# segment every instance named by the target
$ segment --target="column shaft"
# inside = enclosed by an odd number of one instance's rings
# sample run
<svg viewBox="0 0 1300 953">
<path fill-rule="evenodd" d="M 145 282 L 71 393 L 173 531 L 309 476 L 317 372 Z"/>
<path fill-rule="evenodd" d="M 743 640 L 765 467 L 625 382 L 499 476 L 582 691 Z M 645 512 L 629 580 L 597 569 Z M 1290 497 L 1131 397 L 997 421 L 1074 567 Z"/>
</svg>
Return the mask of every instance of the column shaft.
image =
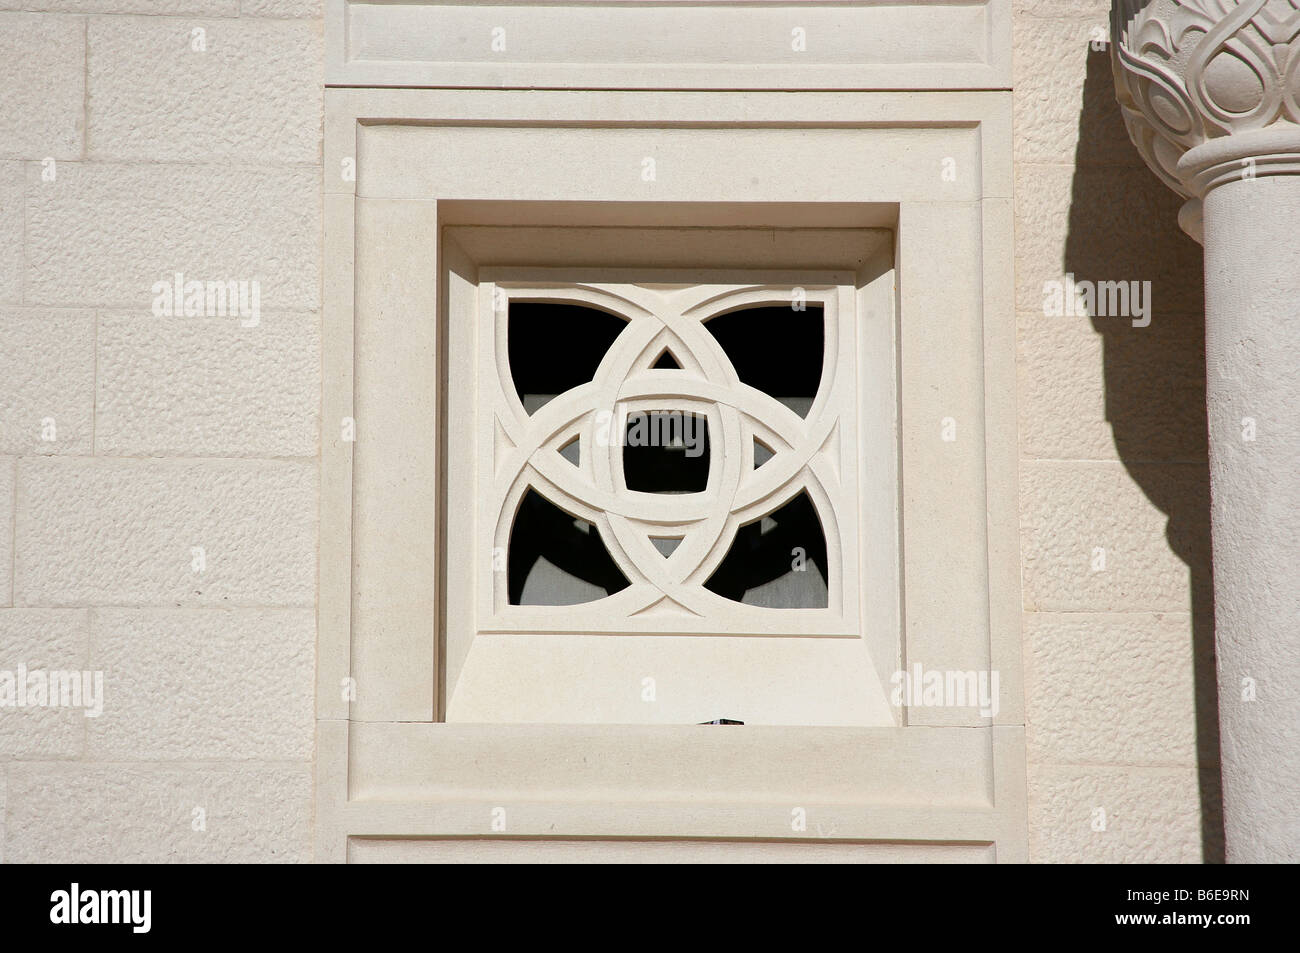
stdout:
<svg viewBox="0 0 1300 953">
<path fill-rule="evenodd" d="M 1229 862 L 1300 862 L 1300 175 L 1279 175 L 1226 182 L 1211 189 L 1204 197 L 1207 387 L 1211 469 L 1217 658 L 1226 844 Z"/>
</svg>

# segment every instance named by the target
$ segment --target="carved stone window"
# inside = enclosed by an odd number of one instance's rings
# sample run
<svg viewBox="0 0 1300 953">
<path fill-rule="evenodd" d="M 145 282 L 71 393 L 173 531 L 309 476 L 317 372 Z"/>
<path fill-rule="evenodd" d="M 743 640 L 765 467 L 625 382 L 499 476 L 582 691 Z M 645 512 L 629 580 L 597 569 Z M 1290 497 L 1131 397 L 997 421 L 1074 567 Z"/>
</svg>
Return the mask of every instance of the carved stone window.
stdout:
<svg viewBox="0 0 1300 953">
<path fill-rule="evenodd" d="M 841 480 L 846 458 L 856 457 L 851 424 L 841 434 L 840 417 L 853 411 L 855 389 L 852 308 L 846 292 L 844 319 L 835 287 L 598 285 L 534 287 L 498 283 L 484 290 L 496 300 L 488 358 L 496 374 L 481 381 L 482 437 L 491 425 L 494 465 L 480 496 L 495 513 L 494 548 L 506 550 L 505 579 L 498 558 L 492 576 L 492 619 L 507 626 L 516 606 L 532 604 L 585 605 L 562 613 L 527 612 L 529 624 L 542 629 L 647 630 L 670 618 L 688 623 L 691 631 L 747 632 L 758 618 L 747 607 L 825 609 L 819 628 L 839 633 L 845 574 L 851 576 L 857 496 Z"/>
<path fill-rule="evenodd" d="M 629 852 L 693 838 L 721 855 L 927 860 L 1024 860 L 1025 829 L 1011 229 L 1009 4 L 994 2 L 835 4 L 796 12 L 811 37 L 854 36 L 844 69 L 806 58 L 783 68 L 754 43 L 713 45 L 719 68 L 670 57 L 656 67 L 609 61 L 608 36 L 639 38 L 636 28 L 574 32 L 549 4 L 512 4 L 510 54 L 480 63 L 446 62 L 420 35 L 454 46 L 493 5 L 333 2 L 327 111 L 322 419 L 356 426 L 322 433 L 316 835 L 318 860 L 445 859 L 489 849 L 552 858 L 565 842 Z M 1000 710 L 890 703 L 895 675 L 914 668 L 1001 672 Z M 795 575 L 776 559 L 817 526 L 827 547 Z M 607 2 L 601 16 L 654 17 L 691 36 L 677 12 Z M 630 405 L 598 445 L 593 416 L 620 400 Z M 631 446 L 636 422 L 670 430 L 660 446 Z M 750 23 L 762 3 L 698 7 Z M 695 328 L 680 344 L 664 333 L 690 309 Z M 547 543 L 550 524 L 566 527 L 568 555 Z M 877 37 L 888 57 L 863 54 L 862 37 Z M 778 81 L 783 92 L 735 91 Z M 700 727 L 726 717 L 745 727 Z M 808 310 L 789 308 L 802 286 Z"/>
<path fill-rule="evenodd" d="M 451 389 L 474 392 L 474 468 L 459 468 L 450 485 L 449 517 L 475 510 L 454 538 L 473 538 L 476 550 L 448 592 L 449 720 L 493 721 L 529 713 L 530 720 L 590 720 L 592 695 L 619 681 L 665 680 L 664 690 L 697 695 L 676 718 L 777 717 L 756 674 L 776 664 L 796 667 L 835 697 L 821 717 L 840 723 L 887 723 L 888 711 L 871 701 L 878 681 L 864 647 L 859 607 L 858 334 L 853 285 L 843 276 L 810 273 L 802 283 L 772 283 L 750 275 L 708 275 L 689 283 L 670 273 L 639 281 L 524 280 L 486 271 L 480 280 L 473 383 L 465 379 L 469 360 L 449 367 Z M 500 689 L 501 678 L 525 659 L 546 685 L 532 707 Z M 618 705 L 620 720 L 642 720 L 664 706 Z M 736 710 L 716 711 L 718 683 L 733 684 Z M 557 689 L 568 677 L 574 704 L 556 704 Z"/>
</svg>

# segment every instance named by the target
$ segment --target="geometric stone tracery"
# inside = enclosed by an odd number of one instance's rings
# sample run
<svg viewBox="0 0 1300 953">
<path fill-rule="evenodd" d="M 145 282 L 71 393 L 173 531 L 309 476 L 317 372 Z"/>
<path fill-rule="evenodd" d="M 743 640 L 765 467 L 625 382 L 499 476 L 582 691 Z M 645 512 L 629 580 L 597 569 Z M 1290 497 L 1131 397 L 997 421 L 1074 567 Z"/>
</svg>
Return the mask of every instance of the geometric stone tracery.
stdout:
<svg viewBox="0 0 1300 953">
<path fill-rule="evenodd" d="M 792 289 L 757 286 L 578 285 L 512 289 L 497 295 L 491 363 L 495 406 L 491 506 L 495 516 L 495 547 L 508 547 L 515 514 L 529 492 L 594 527 L 628 585 L 601 602 L 603 612 L 628 618 L 646 614 L 679 614 L 706 620 L 736 610 L 735 603 L 705 588 L 741 530 L 804 495 L 812 504 L 824 534 L 828 605 L 836 606 L 842 586 L 837 576 L 843 544 L 837 512 L 845 505 L 840 476 L 840 417 L 855 381 L 841 368 L 834 293 L 815 303 L 825 323 L 822 380 L 805 418 L 768 393 L 743 383 L 724 349 L 704 325 L 709 318 L 744 307 L 785 305 L 795 323 L 808 315 L 790 306 Z M 602 358 L 592 379 L 571 388 L 528 413 L 516 389 L 504 346 L 510 300 L 549 301 L 599 308 L 627 321 Z M 628 490 L 623 472 L 623 440 L 629 415 L 675 412 L 708 420 L 710 444 L 707 484 L 702 492 L 667 494 Z M 495 610 L 509 602 L 502 580 L 495 581 Z M 581 448 L 577 465 L 559 452 L 576 440 Z M 756 468 L 755 445 L 772 453 Z M 671 549 L 655 541 L 673 538 Z"/>
</svg>

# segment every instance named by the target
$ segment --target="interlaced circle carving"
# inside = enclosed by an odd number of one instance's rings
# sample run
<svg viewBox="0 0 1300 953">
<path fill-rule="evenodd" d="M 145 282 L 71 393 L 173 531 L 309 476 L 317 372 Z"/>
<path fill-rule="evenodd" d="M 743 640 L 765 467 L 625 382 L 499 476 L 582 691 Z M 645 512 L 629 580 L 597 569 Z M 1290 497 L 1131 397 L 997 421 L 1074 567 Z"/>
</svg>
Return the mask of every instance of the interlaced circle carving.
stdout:
<svg viewBox="0 0 1300 953">
<path fill-rule="evenodd" d="M 530 487 L 563 510 L 594 525 L 630 586 L 600 603 L 630 616 L 655 607 L 706 616 L 732 604 L 703 588 L 742 526 L 764 517 L 805 491 L 817 510 L 828 545 L 828 590 L 837 598 L 840 535 L 837 516 L 839 392 L 835 289 L 807 289 L 808 300 L 824 307 L 825 349 L 821 384 L 806 419 L 767 393 L 743 383 L 725 351 L 703 322 L 738 308 L 791 304 L 791 289 L 760 286 L 664 286 L 580 285 L 538 287 L 498 286 L 497 300 L 562 302 L 603 309 L 628 322 L 601 360 L 592 380 L 562 393 L 529 415 L 514 388 L 504 341 L 508 307 L 496 308 L 494 486 L 495 546 L 506 548 L 515 512 Z M 664 411 L 698 415 L 708 420 L 710 461 L 706 490 L 682 495 L 628 491 L 623 476 L 623 425 L 629 415 Z M 654 537 L 681 537 L 681 542 L 667 559 L 653 544 Z M 581 439 L 580 465 L 575 466 L 559 452 L 576 437 Z M 758 469 L 753 466 L 755 437 L 774 452 Z M 667 348 L 682 369 L 652 367 Z M 773 360 L 779 360 L 779 342 L 773 342 Z M 504 601 L 498 580 L 497 607 Z"/>
</svg>

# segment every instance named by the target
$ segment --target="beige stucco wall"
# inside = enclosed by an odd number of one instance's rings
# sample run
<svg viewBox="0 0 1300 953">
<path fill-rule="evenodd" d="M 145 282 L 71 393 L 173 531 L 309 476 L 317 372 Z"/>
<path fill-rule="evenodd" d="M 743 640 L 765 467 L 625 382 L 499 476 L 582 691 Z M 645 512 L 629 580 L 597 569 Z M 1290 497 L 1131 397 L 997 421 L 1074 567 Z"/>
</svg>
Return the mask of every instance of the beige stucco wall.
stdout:
<svg viewBox="0 0 1300 953">
<path fill-rule="evenodd" d="M 0 368 L 0 665 L 103 669 L 108 693 L 102 718 L 71 711 L 7 711 L 0 719 L 0 857 L 6 860 L 310 860 L 320 372 L 322 22 L 318 0 L 0 0 Z M 1095 0 L 1020 0 L 1015 4 L 1017 285 L 1024 618 L 1031 856 L 1036 860 L 1198 860 L 1217 823 L 1200 250 L 1175 227 L 1177 202 L 1142 165 L 1122 132 L 1105 53 L 1087 50 L 1093 28 L 1104 27 L 1106 3 Z M 178 271 L 197 279 L 259 279 L 263 316 L 255 329 L 228 318 L 165 320 L 150 316 L 151 284 Z M 1041 285 L 1070 271 L 1080 279 L 1153 281 L 1152 326 L 1134 329 L 1123 319 L 1043 317 Z M 191 50 L 193 28 L 204 28 L 207 51 Z M 192 571 L 193 546 L 205 548 L 205 571 Z M 55 418 L 57 439 L 41 440 L 44 418 Z M 1105 549 L 1106 570 L 1093 573 L 1094 548 Z M 55 158 L 55 181 L 43 181 L 44 158 Z M 1093 830 L 1096 808 L 1106 811 L 1106 830 Z"/>
</svg>

